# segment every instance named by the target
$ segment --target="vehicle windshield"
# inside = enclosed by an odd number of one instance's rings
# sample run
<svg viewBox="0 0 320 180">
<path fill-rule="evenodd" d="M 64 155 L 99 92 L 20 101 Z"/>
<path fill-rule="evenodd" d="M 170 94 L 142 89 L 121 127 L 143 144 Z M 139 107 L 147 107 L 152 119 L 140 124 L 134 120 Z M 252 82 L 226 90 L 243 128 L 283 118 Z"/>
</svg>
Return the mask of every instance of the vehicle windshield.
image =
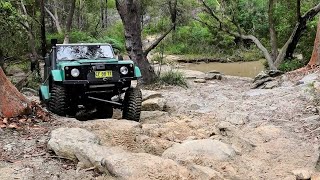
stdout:
<svg viewBox="0 0 320 180">
<path fill-rule="evenodd" d="M 83 59 L 95 59 L 114 58 L 114 55 L 112 49 L 110 45 L 66 45 L 68 46 L 60 45 L 62 46 L 57 46 L 57 60 L 60 61 L 76 60 Z"/>
</svg>

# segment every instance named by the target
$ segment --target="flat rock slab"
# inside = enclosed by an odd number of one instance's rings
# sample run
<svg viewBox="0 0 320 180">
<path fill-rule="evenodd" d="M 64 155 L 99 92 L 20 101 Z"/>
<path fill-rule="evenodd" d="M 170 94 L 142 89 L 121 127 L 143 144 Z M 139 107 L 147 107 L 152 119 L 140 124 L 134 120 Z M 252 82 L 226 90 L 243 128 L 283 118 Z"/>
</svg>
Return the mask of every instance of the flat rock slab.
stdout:
<svg viewBox="0 0 320 180">
<path fill-rule="evenodd" d="M 162 156 L 166 158 L 172 159 L 177 161 L 193 163 L 194 160 L 201 158 L 202 161 L 205 162 L 221 161 L 225 161 L 235 156 L 236 154 L 235 150 L 229 145 L 217 140 L 205 139 L 201 140 L 196 140 L 183 142 L 182 144 L 177 144 L 170 148 L 165 151 Z"/>
<path fill-rule="evenodd" d="M 145 101 L 149 99 L 157 98 L 161 98 L 162 96 L 162 94 L 156 91 L 146 90 L 142 90 L 142 100 Z"/>
<path fill-rule="evenodd" d="M 182 167 L 177 163 L 169 159 L 164 159 L 160 157 L 144 153 L 119 153 L 121 154 L 116 154 L 107 158 L 102 161 L 102 165 L 107 168 L 110 173 L 111 174 L 121 179 L 131 179 L 133 180 L 140 179 L 188 179 L 191 175 L 186 168 Z"/>
</svg>

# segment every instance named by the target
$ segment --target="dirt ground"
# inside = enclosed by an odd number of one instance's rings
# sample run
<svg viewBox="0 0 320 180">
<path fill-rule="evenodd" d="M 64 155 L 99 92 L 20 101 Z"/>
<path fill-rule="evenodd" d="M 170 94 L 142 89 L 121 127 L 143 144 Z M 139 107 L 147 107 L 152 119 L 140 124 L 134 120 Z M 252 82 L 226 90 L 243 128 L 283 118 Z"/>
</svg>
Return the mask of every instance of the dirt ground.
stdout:
<svg viewBox="0 0 320 180">
<path fill-rule="evenodd" d="M 192 139 L 215 139 L 232 145 L 236 152 L 236 156 L 227 161 L 214 163 L 212 168 L 223 174 L 226 179 L 297 179 L 292 171 L 304 169 L 317 172 L 316 168 L 319 156 L 319 143 L 320 121 L 319 110 L 314 101 L 314 96 L 307 92 L 308 85 L 296 85 L 295 82 L 284 81 L 280 87 L 273 89 L 251 89 L 251 80 L 247 78 L 225 77 L 220 81 L 215 80 L 197 84 L 190 80 L 189 88 L 169 87 L 159 90 L 167 101 L 167 113 L 152 112 L 143 115 L 141 122 L 143 133 L 153 138 L 154 142 L 134 144 L 140 148 L 132 150 L 128 147 L 128 151 L 139 152 L 144 152 L 160 156 L 166 149 L 177 143 Z M 0 129 L 0 179 L 114 179 L 109 176 L 101 174 L 91 169 L 78 169 L 76 163 L 62 158 L 47 150 L 47 143 L 51 131 L 59 127 L 86 127 L 85 122 L 81 122 L 74 119 L 54 116 L 54 120 L 50 122 L 43 122 L 34 127 L 27 127 L 20 130 Z M 119 111 L 113 118 L 120 118 Z M 130 145 L 121 144 L 125 147 Z M 116 141 L 114 145 L 119 145 Z M 203 161 L 198 163 L 203 165 Z"/>
</svg>

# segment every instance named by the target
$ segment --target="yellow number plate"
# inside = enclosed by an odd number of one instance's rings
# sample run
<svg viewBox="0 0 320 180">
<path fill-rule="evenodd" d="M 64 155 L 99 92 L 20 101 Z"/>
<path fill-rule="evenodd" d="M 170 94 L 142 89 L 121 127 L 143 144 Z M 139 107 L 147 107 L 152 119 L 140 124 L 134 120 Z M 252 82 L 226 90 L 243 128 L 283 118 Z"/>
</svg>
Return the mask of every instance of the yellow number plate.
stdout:
<svg viewBox="0 0 320 180">
<path fill-rule="evenodd" d="M 95 74 L 95 78 L 103 78 L 112 77 L 112 71 L 96 71 Z"/>
</svg>

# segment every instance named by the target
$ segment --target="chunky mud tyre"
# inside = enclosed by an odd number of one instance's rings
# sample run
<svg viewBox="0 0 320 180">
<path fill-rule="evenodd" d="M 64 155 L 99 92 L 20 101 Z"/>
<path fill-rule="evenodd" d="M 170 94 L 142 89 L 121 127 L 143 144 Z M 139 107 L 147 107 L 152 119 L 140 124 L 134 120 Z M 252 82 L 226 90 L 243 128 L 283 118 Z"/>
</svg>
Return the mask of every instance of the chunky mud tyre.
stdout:
<svg viewBox="0 0 320 180">
<path fill-rule="evenodd" d="M 126 91 L 125 95 L 123 107 L 123 119 L 131 120 L 139 122 L 140 120 L 141 109 L 142 99 L 142 94 L 140 89 L 138 88 L 130 88 Z"/>
<path fill-rule="evenodd" d="M 65 87 L 61 86 L 63 85 L 54 84 L 52 85 L 51 96 L 49 100 L 48 107 L 49 111 L 50 111 L 58 115 L 62 116 L 66 116 L 67 114 L 67 107 L 68 109 L 67 100 L 67 95 Z"/>
</svg>

